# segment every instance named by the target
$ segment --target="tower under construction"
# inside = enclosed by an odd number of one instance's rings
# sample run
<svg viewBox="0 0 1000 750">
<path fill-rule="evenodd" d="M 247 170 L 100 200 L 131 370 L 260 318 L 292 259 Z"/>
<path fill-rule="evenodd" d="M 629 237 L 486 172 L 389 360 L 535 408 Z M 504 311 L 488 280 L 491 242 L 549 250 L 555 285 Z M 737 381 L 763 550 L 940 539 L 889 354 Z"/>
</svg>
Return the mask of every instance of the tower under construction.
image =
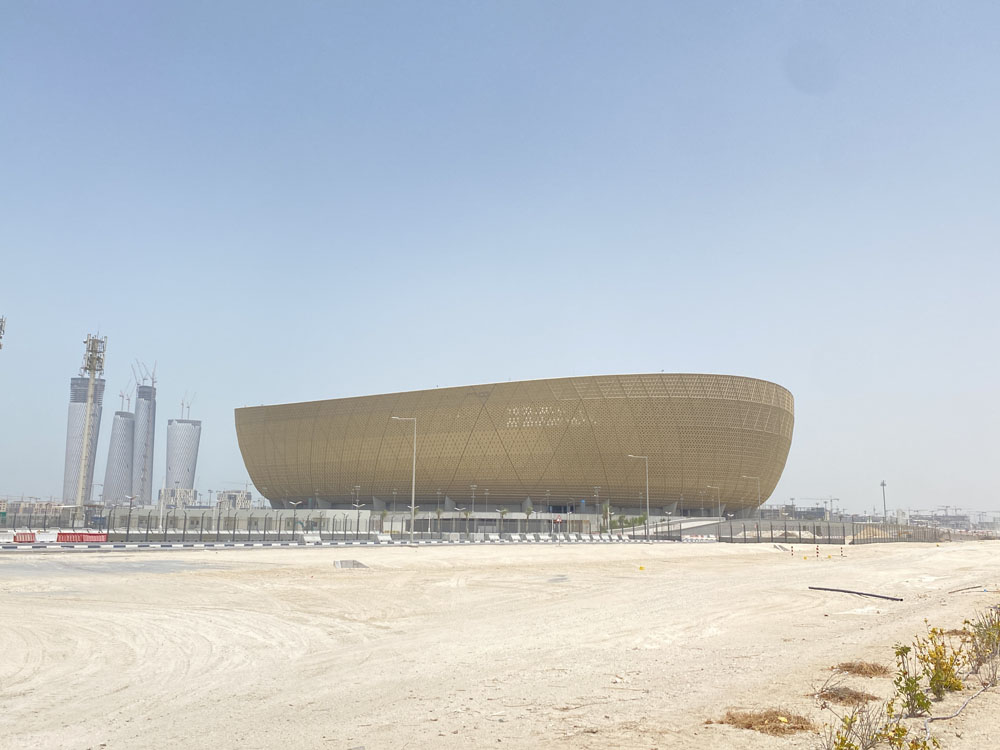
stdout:
<svg viewBox="0 0 1000 750">
<path fill-rule="evenodd" d="M 152 385 L 137 385 L 134 418 L 134 431 L 132 473 L 132 489 L 136 505 L 150 505 L 152 501 L 153 458 L 156 400 L 155 378 L 152 378 Z"/>
<path fill-rule="evenodd" d="M 82 507 L 92 491 L 96 451 L 100 427 L 105 381 L 100 376 L 104 370 L 104 359 L 107 339 L 88 335 L 84 360 L 79 376 L 71 379 L 64 472 L 63 499 L 65 503 L 72 503 Z"/>
</svg>

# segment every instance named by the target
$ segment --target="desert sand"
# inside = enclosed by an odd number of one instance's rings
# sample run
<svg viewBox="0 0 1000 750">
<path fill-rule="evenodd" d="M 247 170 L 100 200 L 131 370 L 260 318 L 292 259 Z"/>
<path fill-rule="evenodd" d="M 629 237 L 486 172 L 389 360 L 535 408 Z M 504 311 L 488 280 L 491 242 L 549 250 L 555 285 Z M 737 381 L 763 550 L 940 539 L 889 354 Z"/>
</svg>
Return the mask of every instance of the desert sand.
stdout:
<svg viewBox="0 0 1000 750">
<path fill-rule="evenodd" d="M 909 544 L 850 547 L 796 547 L 794 555 L 768 544 L 493 545 L 453 547 L 16 554 L 0 556 L 0 746 L 14 748 L 132 748 L 137 747 L 242 748 L 816 748 L 817 734 L 771 737 L 714 723 L 729 708 L 784 708 L 821 722 L 832 720 L 811 697 L 835 663 L 856 658 L 892 664 L 892 646 L 925 631 L 925 622 L 953 629 L 978 609 L 1000 602 L 1000 594 L 979 591 L 947 592 L 972 585 L 1000 589 L 1000 542 Z M 1000 688 L 977 698 L 958 719 L 931 725 L 944 749 L 1000 746 Z M 904 598 L 896 602 L 807 589 L 809 585 L 849 588 Z M 847 683 L 888 697 L 891 680 L 854 678 Z M 934 713 L 951 713 L 965 697 L 952 695 Z M 367 569 L 337 569 L 335 560 L 358 559 Z"/>
</svg>

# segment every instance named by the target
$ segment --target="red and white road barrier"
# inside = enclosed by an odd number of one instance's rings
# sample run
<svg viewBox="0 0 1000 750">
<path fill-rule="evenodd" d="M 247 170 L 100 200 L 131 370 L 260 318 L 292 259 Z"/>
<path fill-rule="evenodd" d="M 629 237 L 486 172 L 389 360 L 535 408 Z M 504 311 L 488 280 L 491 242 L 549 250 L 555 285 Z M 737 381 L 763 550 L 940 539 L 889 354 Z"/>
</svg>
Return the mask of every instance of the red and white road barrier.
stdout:
<svg viewBox="0 0 1000 750">
<path fill-rule="evenodd" d="M 97 542 L 102 543 L 108 541 L 108 533 L 80 532 L 47 532 L 17 531 L 12 533 L 8 532 L 0 537 L 0 542 L 20 544 L 51 543 L 74 543 Z"/>
<path fill-rule="evenodd" d="M 108 537 L 107 533 L 102 533 L 58 532 L 56 542 L 108 542 Z"/>
</svg>

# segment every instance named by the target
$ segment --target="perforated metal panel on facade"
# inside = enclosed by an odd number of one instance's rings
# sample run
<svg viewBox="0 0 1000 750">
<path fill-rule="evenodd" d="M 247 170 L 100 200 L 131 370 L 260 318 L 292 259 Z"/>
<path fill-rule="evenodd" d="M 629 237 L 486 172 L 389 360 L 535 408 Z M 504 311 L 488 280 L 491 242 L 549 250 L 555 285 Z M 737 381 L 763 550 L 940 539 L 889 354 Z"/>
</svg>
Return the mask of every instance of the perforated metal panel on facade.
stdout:
<svg viewBox="0 0 1000 750">
<path fill-rule="evenodd" d="M 72 503 L 76 501 L 87 411 L 87 395 L 89 384 L 89 377 L 73 377 L 71 381 L 71 396 L 69 405 L 64 470 L 63 503 Z M 102 409 L 105 380 L 98 377 L 95 381 L 94 398 L 94 411 L 92 415 L 90 442 L 86 472 L 84 501 L 89 503 L 92 486 Z"/>
<path fill-rule="evenodd" d="M 757 506 L 757 482 L 743 476 L 760 477 L 760 501 L 767 500 L 781 475 L 790 446 L 794 420 L 792 394 L 772 382 L 734 376 L 691 374 L 634 374 L 501 383 L 292 404 L 237 409 L 235 416 L 239 445 L 252 481 L 275 506 L 298 500 L 320 507 L 349 505 L 356 484 L 362 497 L 390 497 L 393 489 L 406 494 L 410 486 L 412 423 L 391 420 L 392 416 L 417 417 L 417 503 L 432 508 L 440 492 L 452 498 L 468 499 L 472 483 L 478 486 L 477 507 L 486 488 L 491 506 L 515 507 L 528 497 L 556 502 L 593 502 L 596 487 L 600 499 L 637 507 L 645 492 L 645 465 L 626 454 L 649 456 L 650 505 L 678 504 L 681 509 L 715 507 L 717 494 L 706 485 L 719 485 L 722 504 L 736 510 Z"/>
<path fill-rule="evenodd" d="M 182 419 L 173 419 L 168 421 L 167 433 L 166 470 L 166 485 L 167 490 L 184 489 L 192 489 L 194 486 L 201 432 L 201 422 L 196 420 Z"/>
<path fill-rule="evenodd" d="M 109 446 L 108 458 L 103 488 L 103 500 L 106 505 L 128 504 L 127 496 L 132 496 L 134 428 L 134 416 L 131 412 L 115 411 Z"/>
</svg>

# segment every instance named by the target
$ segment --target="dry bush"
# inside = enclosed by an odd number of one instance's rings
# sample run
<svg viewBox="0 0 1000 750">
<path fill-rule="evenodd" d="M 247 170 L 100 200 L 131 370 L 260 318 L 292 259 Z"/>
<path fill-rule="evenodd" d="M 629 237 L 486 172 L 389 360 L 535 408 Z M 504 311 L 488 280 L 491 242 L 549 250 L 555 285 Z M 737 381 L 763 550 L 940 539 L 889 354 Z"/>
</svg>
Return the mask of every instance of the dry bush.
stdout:
<svg viewBox="0 0 1000 750">
<path fill-rule="evenodd" d="M 785 735 L 800 731 L 807 731 L 814 730 L 815 726 L 808 718 L 780 709 L 767 709 L 758 711 L 740 711 L 729 710 L 719 723 L 727 724 L 744 729 L 750 729 L 770 735 Z"/>
<path fill-rule="evenodd" d="M 842 685 L 834 685 L 825 688 L 816 693 L 816 697 L 822 700 L 848 706 L 853 706 L 877 700 L 877 696 Z"/>
<path fill-rule="evenodd" d="M 888 677 L 892 675 L 892 670 L 888 667 L 882 664 L 862 661 L 853 661 L 849 662 L 843 662 L 832 668 L 836 671 L 870 678 L 879 677 Z"/>
<path fill-rule="evenodd" d="M 875 695 L 854 689 L 844 683 L 844 674 L 840 672 L 835 672 L 829 675 L 821 686 L 815 689 L 811 696 L 816 699 L 821 709 L 829 708 L 829 702 L 850 707 L 864 704 L 879 699 Z"/>
</svg>

